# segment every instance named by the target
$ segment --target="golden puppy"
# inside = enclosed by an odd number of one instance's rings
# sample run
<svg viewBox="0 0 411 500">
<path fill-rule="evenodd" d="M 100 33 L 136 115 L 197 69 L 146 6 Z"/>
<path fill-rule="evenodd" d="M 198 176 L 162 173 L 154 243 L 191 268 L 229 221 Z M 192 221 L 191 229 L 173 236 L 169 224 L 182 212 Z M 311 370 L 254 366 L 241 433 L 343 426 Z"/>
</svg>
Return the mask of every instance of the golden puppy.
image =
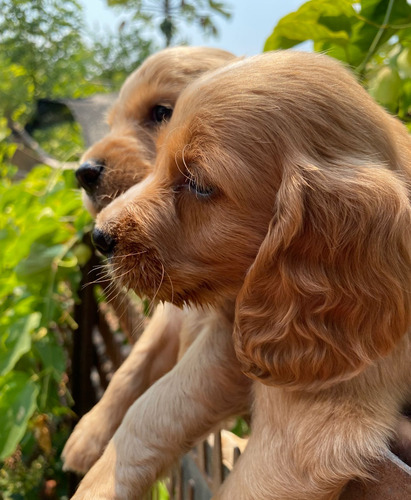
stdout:
<svg viewBox="0 0 411 500">
<path fill-rule="evenodd" d="M 141 293 L 181 305 L 187 303 L 209 305 L 234 321 L 233 344 L 244 371 L 255 380 L 252 431 L 247 448 L 215 499 L 326 500 L 337 498 L 348 479 L 371 475 L 373 462 L 383 457 L 409 390 L 411 378 L 410 326 L 411 222 L 411 142 L 405 127 L 379 107 L 339 63 L 323 55 L 287 51 L 267 54 L 232 64 L 191 84 L 181 95 L 167 130 L 161 135 L 155 172 L 103 210 L 98 217 L 94 237 L 99 249 L 112 256 L 113 273 L 119 281 Z M 134 403 L 102 456 L 85 477 L 74 499 L 139 499 L 150 483 L 202 434 L 213 418 L 213 393 L 225 383 L 220 371 L 233 360 L 227 357 L 230 327 L 221 331 L 199 336 L 179 363 Z M 218 392 L 216 410 L 220 410 L 221 396 Z"/>
<path fill-rule="evenodd" d="M 159 52 L 147 58 L 143 64 L 127 78 L 120 91 L 119 97 L 108 115 L 109 134 L 86 151 L 82 158 L 80 166 L 76 172 L 77 179 L 84 190 L 84 202 L 87 209 L 95 215 L 112 200 L 132 186 L 141 181 L 152 169 L 156 153 L 155 143 L 162 127 L 169 121 L 179 94 L 187 85 L 205 72 L 222 66 L 235 59 L 234 54 L 218 49 L 199 47 L 174 47 Z"/>
<path fill-rule="evenodd" d="M 129 187 L 141 181 L 152 169 L 155 158 L 155 142 L 160 131 L 170 118 L 178 96 L 185 86 L 204 72 L 217 68 L 235 59 L 232 54 L 218 49 L 189 47 L 177 47 L 162 51 L 150 57 L 124 83 L 118 99 L 109 115 L 110 133 L 86 152 L 76 175 L 84 190 L 85 206 L 94 214 Z M 199 333 L 208 328 L 223 329 L 228 322 L 223 320 L 219 327 L 217 319 L 221 313 L 190 310 L 183 311 L 170 304 L 158 306 L 142 336 L 134 346 L 130 355 L 113 377 L 101 401 L 81 419 L 67 442 L 63 452 L 64 468 L 85 473 L 99 457 L 118 426 L 130 405 L 152 384 L 171 369 Z M 224 410 L 222 416 L 216 412 L 210 428 L 231 413 L 241 413 L 245 411 L 249 403 L 247 390 L 251 384 L 238 370 L 232 384 L 241 384 L 241 388 L 232 386 L 233 400 L 229 405 L 224 391 Z M 227 384 L 236 362 L 233 348 L 229 344 L 233 361 L 226 371 Z M 240 401 L 239 393 L 245 401 Z"/>
</svg>

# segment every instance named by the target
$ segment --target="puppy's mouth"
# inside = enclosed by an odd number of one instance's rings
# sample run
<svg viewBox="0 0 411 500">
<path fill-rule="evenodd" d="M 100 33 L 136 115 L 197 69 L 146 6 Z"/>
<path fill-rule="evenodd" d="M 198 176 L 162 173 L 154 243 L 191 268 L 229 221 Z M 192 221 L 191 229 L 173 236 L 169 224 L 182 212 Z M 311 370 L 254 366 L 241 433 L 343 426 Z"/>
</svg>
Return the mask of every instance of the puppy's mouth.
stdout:
<svg viewBox="0 0 411 500">
<path fill-rule="evenodd" d="M 116 240 L 110 233 L 103 231 L 98 228 L 94 228 L 92 235 L 92 240 L 97 249 L 107 258 L 108 270 L 109 275 L 114 280 L 122 287 L 133 290 L 140 296 L 145 296 L 152 300 L 169 301 L 173 301 L 173 287 L 164 265 L 155 249 L 145 246 L 142 243 L 122 244 L 123 238 L 119 244 Z"/>
<path fill-rule="evenodd" d="M 109 277 L 121 287 L 132 290 L 141 297 L 147 297 L 154 305 L 160 301 L 169 302 L 179 307 L 187 305 L 199 306 L 208 305 L 215 305 L 221 301 L 222 297 L 226 298 L 226 294 L 222 295 L 218 286 L 220 281 L 213 280 L 199 272 L 201 264 L 193 258 L 182 258 L 180 253 L 163 253 L 163 249 L 156 239 L 148 235 L 142 235 L 141 229 L 132 224 L 120 224 L 113 222 L 94 228 L 92 236 L 96 248 L 107 257 L 107 269 Z"/>
<path fill-rule="evenodd" d="M 140 296 L 145 296 L 152 300 L 170 300 L 170 292 L 167 281 L 167 277 L 164 266 L 159 259 L 153 257 L 153 253 L 148 249 L 141 248 L 125 255 L 114 253 L 109 259 L 109 267 L 112 278 L 122 286 L 135 292 Z"/>
</svg>

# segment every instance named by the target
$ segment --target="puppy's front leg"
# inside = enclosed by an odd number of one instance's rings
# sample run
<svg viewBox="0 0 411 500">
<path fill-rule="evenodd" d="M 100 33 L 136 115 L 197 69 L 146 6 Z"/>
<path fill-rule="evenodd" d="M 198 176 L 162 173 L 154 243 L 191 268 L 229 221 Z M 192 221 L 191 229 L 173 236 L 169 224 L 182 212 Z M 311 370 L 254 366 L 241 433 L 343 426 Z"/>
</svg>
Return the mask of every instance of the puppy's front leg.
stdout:
<svg viewBox="0 0 411 500">
<path fill-rule="evenodd" d="M 231 337 L 232 325 L 222 317 L 216 317 L 214 321 L 209 321 L 182 359 L 174 369 L 157 382 L 140 398 L 132 405 L 103 455 L 84 478 L 73 500 L 119 499 L 124 500 L 141 498 L 159 476 L 165 472 L 181 454 L 187 451 L 218 423 L 228 416 L 244 412 L 249 408 L 250 382 L 240 371 L 233 349 Z"/>
<path fill-rule="evenodd" d="M 64 469 L 86 473 L 102 454 L 109 441 L 118 427 L 131 404 L 157 380 L 166 373 L 176 364 L 179 347 L 179 334 L 182 324 L 183 312 L 175 307 L 168 304 L 157 308 L 149 324 L 140 338 L 133 347 L 131 353 L 114 375 L 107 389 L 99 403 L 80 420 L 63 449 Z"/>
</svg>

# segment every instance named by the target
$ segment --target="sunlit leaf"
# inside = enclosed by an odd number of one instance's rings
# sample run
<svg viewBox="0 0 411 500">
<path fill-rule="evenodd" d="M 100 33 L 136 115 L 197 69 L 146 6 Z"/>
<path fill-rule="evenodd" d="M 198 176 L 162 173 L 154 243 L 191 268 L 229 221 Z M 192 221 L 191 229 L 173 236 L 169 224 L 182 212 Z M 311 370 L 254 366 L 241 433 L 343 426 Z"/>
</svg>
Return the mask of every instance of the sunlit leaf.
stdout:
<svg viewBox="0 0 411 500">
<path fill-rule="evenodd" d="M 28 421 L 36 408 L 36 399 L 39 391 L 36 385 L 27 374 L 17 371 L 13 371 L 0 378 L 0 459 L 6 458 L 14 452 L 18 444 L 25 433 Z"/>
<path fill-rule="evenodd" d="M 40 319 L 40 314 L 36 313 L 33 313 L 26 317 L 20 318 L 16 321 L 8 325 L 0 325 L 0 375 L 4 375 L 10 371 L 21 357 L 24 354 L 30 350 L 31 346 L 31 332 L 38 327 Z"/>
<path fill-rule="evenodd" d="M 60 382 L 63 373 L 66 367 L 66 357 L 62 346 L 58 344 L 54 336 L 47 335 L 42 338 L 33 344 L 33 348 L 38 355 L 42 362 L 44 367 L 52 371 L 53 376 L 57 382 Z"/>
<path fill-rule="evenodd" d="M 280 20 L 267 40 L 264 49 L 265 51 L 270 50 L 285 49 L 293 47 L 305 41 L 310 40 L 317 42 L 325 43 L 329 42 L 344 47 L 349 43 L 350 31 L 355 14 L 350 1 L 344 0 L 337 2 L 330 0 L 312 0 L 302 5 L 298 10 L 287 15 Z"/>
</svg>

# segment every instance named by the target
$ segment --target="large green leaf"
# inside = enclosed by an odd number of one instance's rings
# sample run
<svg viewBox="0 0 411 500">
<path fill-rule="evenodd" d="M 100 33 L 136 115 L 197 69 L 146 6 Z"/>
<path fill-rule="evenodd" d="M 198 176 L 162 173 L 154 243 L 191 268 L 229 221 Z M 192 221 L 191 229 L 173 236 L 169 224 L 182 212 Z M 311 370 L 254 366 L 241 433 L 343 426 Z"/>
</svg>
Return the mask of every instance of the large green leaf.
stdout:
<svg viewBox="0 0 411 500">
<path fill-rule="evenodd" d="M 17 361 L 31 348 L 31 332 L 38 327 L 40 320 L 40 313 L 33 313 L 26 317 L 21 318 L 8 325 L 0 325 L 0 375 L 4 375 L 12 370 Z"/>
<path fill-rule="evenodd" d="M 340 0 L 338 3 L 333 0 L 312 0 L 302 5 L 297 11 L 291 13 L 280 20 L 271 35 L 267 40 L 264 49 L 264 51 L 290 48 L 307 40 L 311 40 L 324 43 L 329 42 L 344 47 L 349 43 L 350 32 L 351 26 L 355 17 L 355 12 L 349 0 Z"/>
<path fill-rule="evenodd" d="M 288 49 L 308 40 L 314 41 L 314 50 L 320 51 L 346 62 L 362 71 L 371 56 L 396 33 L 411 23 L 411 7 L 406 0 L 396 0 L 392 2 L 385 0 L 364 0 L 357 2 L 350 0 L 312 0 L 305 3 L 296 11 L 286 16 L 279 21 L 271 36 L 267 39 L 264 50 Z"/>
<path fill-rule="evenodd" d="M 22 372 L 13 371 L 0 378 L 0 459 L 5 459 L 13 453 L 24 434 L 26 430 L 28 421 L 36 408 L 36 399 L 38 395 L 38 388 L 28 375 Z"/>
</svg>

